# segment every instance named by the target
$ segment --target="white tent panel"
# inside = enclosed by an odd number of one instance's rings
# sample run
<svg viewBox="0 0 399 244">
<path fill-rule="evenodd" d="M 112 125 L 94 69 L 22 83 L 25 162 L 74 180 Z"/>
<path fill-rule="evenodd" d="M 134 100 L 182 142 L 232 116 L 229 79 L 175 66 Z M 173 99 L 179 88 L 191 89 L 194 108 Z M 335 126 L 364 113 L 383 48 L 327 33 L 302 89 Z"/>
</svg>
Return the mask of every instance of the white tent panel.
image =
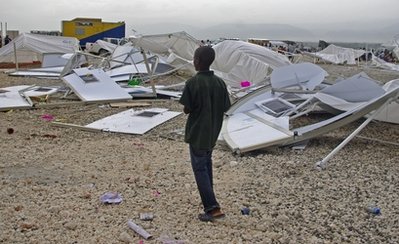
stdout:
<svg viewBox="0 0 399 244">
<path fill-rule="evenodd" d="M 45 87 L 35 86 L 28 90 L 29 91 L 24 92 L 24 95 L 31 97 L 35 97 L 42 96 L 50 95 L 55 93 L 60 89 L 56 87 Z"/>
<path fill-rule="evenodd" d="M 153 93 L 152 89 L 148 87 L 139 86 L 136 86 L 132 87 L 125 87 L 124 89 L 130 93 L 133 97 L 134 99 L 136 96 L 139 97 L 143 94 L 151 94 Z M 171 91 L 159 89 L 155 88 L 157 89 L 155 91 L 157 95 L 161 95 L 176 98 L 180 98 L 182 94 L 182 92 L 175 91 Z"/>
<path fill-rule="evenodd" d="M 81 100 L 86 101 L 105 101 L 124 100 L 128 100 L 132 99 L 131 95 L 122 88 L 117 84 L 103 71 L 99 69 L 90 70 L 86 68 L 81 68 L 79 69 L 74 69 L 72 74 L 62 77 L 62 79 L 75 93 Z"/>
<path fill-rule="evenodd" d="M 233 151 L 248 151 L 249 148 L 266 143 L 273 143 L 280 140 L 288 138 L 293 136 L 293 133 L 289 131 L 289 117 L 284 116 L 278 118 L 268 115 L 258 108 L 247 113 L 238 113 L 228 117 L 224 121 L 222 132 L 222 136 L 226 143 L 231 147 Z"/>
<path fill-rule="evenodd" d="M 116 46 L 116 47 L 113 51 L 111 56 L 111 60 L 110 64 L 111 68 L 112 68 L 123 65 L 123 63 L 128 64 L 136 64 L 140 62 L 143 62 L 144 60 L 143 54 L 136 48 L 132 46 L 131 47 L 131 43 L 128 43 L 122 46 Z"/>
<path fill-rule="evenodd" d="M 332 95 L 332 96 L 346 100 L 348 102 L 367 102 L 375 98 L 384 94 L 385 92 L 383 88 L 375 81 L 370 78 L 363 72 L 346 79 L 338 82 L 332 85 L 321 90 L 322 93 Z"/>
<path fill-rule="evenodd" d="M 105 131 L 122 133 L 133 134 L 139 134 L 141 135 L 161 124 L 181 114 L 181 112 L 168 111 L 168 109 L 158 108 L 154 108 L 141 111 L 135 111 L 134 109 L 130 109 L 120 113 L 112 115 L 108 117 L 101 119 L 90 124 L 85 127 L 99 129 Z"/>
<path fill-rule="evenodd" d="M 28 101 L 22 96 L 21 96 L 20 92 L 29 87 L 30 86 L 12 86 L 14 87 L 10 87 L 0 88 L 0 110 L 5 110 L 21 108 L 28 108 L 32 107 L 32 104 Z"/>
<path fill-rule="evenodd" d="M 399 124 L 399 95 L 398 93 L 397 99 L 388 104 L 387 105 L 374 119 L 380 121 L 392 123 Z M 398 79 L 390 81 L 383 86 L 383 89 L 388 92 L 399 87 L 399 79 Z"/>
<path fill-rule="evenodd" d="M 68 59 L 63 57 L 64 53 L 45 53 L 43 54 L 42 67 L 54 67 L 65 66 L 68 61 Z"/>
<path fill-rule="evenodd" d="M 20 76 L 39 77 L 44 77 L 48 78 L 57 77 L 57 79 L 64 68 L 65 67 L 50 67 L 46 68 L 39 68 L 24 70 L 19 70 L 8 73 L 8 75 L 13 76 Z"/>
<path fill-rule="evenodd" d="M 107 71 L 106 72 L 110 77 L 114 77 L 126 75 L 137 74 L 147 74 L 147 69 L 145 64 L 144 63 L 140 63 L 140 64 L 125 65 L 123 66 L 117 67 Z"/>
</svg>

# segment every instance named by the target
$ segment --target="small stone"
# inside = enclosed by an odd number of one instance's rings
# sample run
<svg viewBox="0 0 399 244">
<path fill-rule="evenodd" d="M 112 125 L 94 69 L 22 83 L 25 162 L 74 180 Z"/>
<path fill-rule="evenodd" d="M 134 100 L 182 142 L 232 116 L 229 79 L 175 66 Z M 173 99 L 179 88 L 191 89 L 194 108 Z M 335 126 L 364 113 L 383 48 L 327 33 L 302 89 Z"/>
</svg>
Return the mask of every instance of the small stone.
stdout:
<svg viewBox="0 0 399 244">
<path fill-rule="evenodd" d="M 230 164 L 231 167 L 236 167 L 238 164 L 238 162 L 236 161 L 231 161 Z"/>
<path fill-rule="evenodd" d="M 38 226 L 36 224 L 27 222 L 24 222 L 20 224 L 20 228 L 23 230 L 33 230 L 38 229 Z"/>
<path fill-rule="evenodd" d="M 132 243 L 132 240 L 130 235 L 126 232 L 122 232 L 119 237 L 119 240 L 125 243 Z"/>
<path fill-rule="evenodd" d="M 78 225 L 74 222 L 68 222 L 64 224 L 65 228 L 69 230 L 76 230 L 76 229 Z"/>
<path fill-rule="evenodd" d="M 48 212 L 53 213 L 59 213 L 61 211 L 61 207 L 59 206 L 51 206 L 48 208 Z"/>
<path fill-rule="evenodd" d="M 84 199 L 90 199 L 92 196 L 90 192 L 84 192 L 81 197 Z"/>
<path fill-rule="evenodd" d="M 13 208 L 15 209 L 13 210 L 17 211 L 21 211 L 23 208 L 23 206 L 19 205 Z"/>
</svg>

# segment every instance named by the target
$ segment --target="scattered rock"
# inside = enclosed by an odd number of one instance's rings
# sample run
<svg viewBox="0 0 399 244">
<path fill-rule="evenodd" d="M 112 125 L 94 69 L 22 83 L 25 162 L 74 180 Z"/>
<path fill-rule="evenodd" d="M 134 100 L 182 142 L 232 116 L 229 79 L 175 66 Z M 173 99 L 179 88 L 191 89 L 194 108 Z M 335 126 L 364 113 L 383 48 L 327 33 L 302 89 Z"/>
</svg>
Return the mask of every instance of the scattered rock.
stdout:
<svg viewBox="0 0 399 244">
<path fill-rule="evenodd" d="M 126 232 L 122 232 L 119 237 L 119 240 L 125 243 L 132 243 L 133 241 L 131 236 Z"/>
<path fill-rule="evenodd" d="M 66 222 L 64 225 L 65 228 L 69 230 L 76 230 L 78 226 L 79 225 L 75 222 Z"/>
<path fill-rule="evenodd" d="M 238 164 L 238 162 L 236 161 L 231 161 L 230 163 L 230 167 L 236 167 Z"/>
</svg>

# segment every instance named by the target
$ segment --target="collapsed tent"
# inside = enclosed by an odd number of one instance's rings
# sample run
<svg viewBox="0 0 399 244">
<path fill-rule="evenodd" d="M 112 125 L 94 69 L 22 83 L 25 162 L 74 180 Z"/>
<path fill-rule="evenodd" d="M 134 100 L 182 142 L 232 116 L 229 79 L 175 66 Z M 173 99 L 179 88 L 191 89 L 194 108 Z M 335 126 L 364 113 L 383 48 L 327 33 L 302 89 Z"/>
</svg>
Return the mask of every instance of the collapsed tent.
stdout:
<svg viewBox="0 0 399 244">
<path fill-rule="evenodd" d="M 398 59 L 399 59 L 399 34 L 398 34 L 394 36 L 392 40 L 386 43 L 382 44 L 383 47 L 387 48 L 387 49 L 392 51 L 393 55 Z"/>
<path fill-rule="evenodd" d="M 161 59 L 168 64 L 173 66 L 178 69 L 182 69 L 186 70 L 189 74 L 195 74 L 195 70 L 192 62 L 194 55 L 195 50 L 201 45 L 201 42 L 183 31 L 174 33 L 153 35 L 137 36 L 129 37 L 129 41 L 131 41 L 135 47 L 148 51 L 154 54 L 158 54 Z"/>
<path fill-rule="evenodd" d="M 11 62 L 15 63 L 15 57 L 16 56 L 18 64 L 19 63 L 31 63 L 35 61 L 39 61 L 43 63 L 43 58 L 44 54 L 58 54 L 73 53 L 79 50 L 79 40 L 73 37 L 52 36 L 33 34 L 26 33 L 22 33 L 8 44 L 0 48 L 0 63 L 7 62 Z M 14 45 L 16 50 L 16 55 L 15 55 L 14 50 Z"/>
<path fill-rule="evenodd" d="M 323 107 L 326 110 L 333 113 L 340 113 L 343 111 L 348 111 L 355 108 L 376 98 L 383 95 L 386 91 L 374 80 L 369 77 L 363 72 L 353 76 L 344 80 L 338 81 L 333 85 L 330 86 L 323 89 L 319 92 L 313 96 L 321 102 L 319 105 Z"/>
<path fill-rule="evenodd" d="M 389 70 L 398 71 L 399 71 L 399 65 L 392 63 L 386 61 L 382 59 L 377 57 L 374 55 L 372 55 L 372 62 L 371 64 L 376 67 Z"/>
<path fill-rule="evenodd" d="M 318 52 L 314 53 L 305 53 L 307 54 L 313 56 L 311 57 L 319 58 L 325 61 L 335 64 L 352 64 L 350 65 L 356 64 L 356 59 L 365 54 L 365 50 L 356 50 L 351 48 L 347 48 L 341 47 L 331 44 L 326 48 Z"/>
<path fill-rule="evenodd" d="M 315 97 L 321 102 L 320 106 L 331 112 L 337 111 L 341 112 L 350 110 L 360 106 L 376 98 L 399 88 L 399 79 L 393 80 L 381 86 L 374 80 L 369 77 L 364 73 L 360 73 L 347 79 L 338 82 L 330 87 L 328 87 L 315 94 Z M 374 120 L 392 123 L 399 124 L 399 93 L 396 98 L 386 105 L 379 114 L 375 115 Z"/>
<path fill-rule="evenodd" d="M 151 52 L 165 56 L 172 54 L 172 53 L 183 59 L 191 61 L 193 58 L 195 50 L 201 45 L 201 42 L 183 31 L 174 33 L 153 35 L 139 36 L 133 36 L 128 38 L 132 42 L 134 46 L 139 47 L 147 51 L 151 51 Z"/>
<path fill-rule="evenodd" d="M 372 119 L 392 123 L 399 123 L 398 113 L 399 109 L 399 84 L 398 80 L 391 81 L 382 87 L 363 72 L 347 79 L 339 81 L 333 85 L 322 84 L 313 84 L 312 77 L 297 90 L 291 89 L 275 90 L 271 87 L 265 86 L 243 97 L 231 106 L 226 113 L 221 133 L 224 140 L 233 151 L 241 153 L 271 146 L 282 146 L 296 144 L 324 134 L 364 117 L 368 117 L 362 127 L 368 124 Z M 306 126 L 302 120 L 299 126 L 293 122 L 296 119 L 320 109 L 331 113 L 331 117 L 321 117 L 316 121 L 310 121 Z M 310 67 L 298 65 L 289 65 L 284 73 L 285 77 L 279 75 L 277 85 L 289 83 L 293 73 L 297 73 L 297 69 L 309 70 Z M 320 82 L 319 74 L 324 72 L 314 72 L 314 78 Z M 315 86 L 319 87 L 314 92 L 308 91 L 307 86 L 311 89 Z M 279 72 L 278 68 L 272 72 Z"/>
<path fill-rule="evenodd" d="M 279 67 L 291 64 L 287 57 L 262 46 L 246 42 L 240 41 L 225 40 L 213 46 L 216 53 L 215 61 L 213 63 L 211 67 L 217 75 L 224 79 L 227 84 L 232 87 L 240 87 L 241 81 L 249 81 L 253 84 L 257 84 L 265 80 L 270 71 L 269 68 L 273 69 Z"/>
</svg>

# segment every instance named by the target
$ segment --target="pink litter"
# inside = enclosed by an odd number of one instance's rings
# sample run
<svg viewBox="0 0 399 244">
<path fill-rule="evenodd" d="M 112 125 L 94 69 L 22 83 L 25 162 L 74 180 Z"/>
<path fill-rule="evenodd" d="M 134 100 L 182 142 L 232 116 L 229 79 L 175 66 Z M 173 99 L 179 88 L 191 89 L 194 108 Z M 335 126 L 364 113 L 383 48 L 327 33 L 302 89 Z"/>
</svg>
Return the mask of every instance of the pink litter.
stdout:
<svg viewBox="0 0 399 244">
<path fill-rule="evenodd" d="M 54 116 L 53 116 L 49 114 L 45 114 L 41 116 L 42 119 L 46 121 L 53 121 L 54 120 Z"/>
<path fill-rule="evenodd" d="M 248 81 L 246 80 L 242 81 L 241 81 L 240 85 L 242 86 L 240 87 L 248 87 L 252 84 Z"/>
</svg>

